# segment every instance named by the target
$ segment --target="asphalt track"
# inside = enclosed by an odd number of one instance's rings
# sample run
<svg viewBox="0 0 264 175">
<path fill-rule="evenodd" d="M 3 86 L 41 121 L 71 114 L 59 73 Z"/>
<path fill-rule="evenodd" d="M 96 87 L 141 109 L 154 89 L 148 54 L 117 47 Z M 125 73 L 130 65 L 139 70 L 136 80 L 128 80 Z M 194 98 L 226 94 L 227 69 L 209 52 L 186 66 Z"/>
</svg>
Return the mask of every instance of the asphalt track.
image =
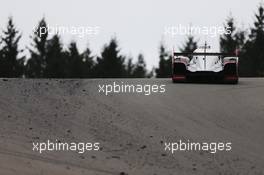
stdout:
<svg viewBox="0 0 264 175">
<path fill-rule="evenodd" d="M 115 174 L 120 175 L 187 175 L 191 174 L 200 175 L 222 175 L 245 174 L 264 175 L 264 79 L 257 79 L 240 79 L 239 85 L 207 84 L 172 84 L 169 79 L 93 80 L 36 80 L 14 79 L 0 79 L 0 174 L 7 175 L 95 175 Z M 100 142 L 102 150 L 95 152 L 88 152 L 81 154 L 74 152 L 50 152 L 41 154 L 32 151 L 32 142 L 44 142 L 49 139 L 58 139 L 68 142 Z M 98 84 L 114 83 L 112 81 L 133 84 L 166 84 L 166 93 L 147 96 L 140 94 L 113 94 L 106 96 L 98 92 Z M 164 142 L 176 142 L 182 139 L 200 142 L 232 142 L 232 151 L 213 154 L 208 152 L 199 151 L 179 152 L 172 154 L 164 150 Z"/>
</svg>

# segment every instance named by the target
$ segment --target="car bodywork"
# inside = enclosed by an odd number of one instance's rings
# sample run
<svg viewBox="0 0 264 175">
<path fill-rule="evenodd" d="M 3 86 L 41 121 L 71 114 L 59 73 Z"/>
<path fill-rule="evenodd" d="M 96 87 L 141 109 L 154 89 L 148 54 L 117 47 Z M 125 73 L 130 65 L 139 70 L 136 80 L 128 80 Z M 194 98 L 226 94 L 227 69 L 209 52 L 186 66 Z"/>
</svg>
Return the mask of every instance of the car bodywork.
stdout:
<svg viewBox="0 0 264 175">
<path fill-rule="evenodd" d="M 174 83 L 181 82 L 195 81 L 218 82 L 237 84 L 239 79 L 238 72 L 238 64 L 239 58 L 234 54 L 219 53 L 211 51 L 210 47 L 205 46 L 201 48 L 196 49 L 193 53 L 180 53 L 174 52 L 172 62 L 172 79 Z"/>
</svg>

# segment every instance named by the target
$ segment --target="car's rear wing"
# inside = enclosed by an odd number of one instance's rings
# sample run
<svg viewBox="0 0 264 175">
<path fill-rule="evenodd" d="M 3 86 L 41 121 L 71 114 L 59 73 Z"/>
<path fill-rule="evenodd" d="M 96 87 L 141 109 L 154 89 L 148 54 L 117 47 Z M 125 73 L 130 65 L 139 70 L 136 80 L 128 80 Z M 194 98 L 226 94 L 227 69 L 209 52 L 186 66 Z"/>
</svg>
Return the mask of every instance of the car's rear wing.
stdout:
<svg viewBox="0 0 264 175">
<path fill-rule="evenodd" d="M 174 52 L 174 56 L 216 56 L 231 57 L 237 57 L 237 56 L 236 54 L 220 53 L 213 52 L 211 53 L 205 53 L 199 52 L 201 53 L 195 53 L 181 52 L 182 53 L 178 52 Z"/>
</svg>

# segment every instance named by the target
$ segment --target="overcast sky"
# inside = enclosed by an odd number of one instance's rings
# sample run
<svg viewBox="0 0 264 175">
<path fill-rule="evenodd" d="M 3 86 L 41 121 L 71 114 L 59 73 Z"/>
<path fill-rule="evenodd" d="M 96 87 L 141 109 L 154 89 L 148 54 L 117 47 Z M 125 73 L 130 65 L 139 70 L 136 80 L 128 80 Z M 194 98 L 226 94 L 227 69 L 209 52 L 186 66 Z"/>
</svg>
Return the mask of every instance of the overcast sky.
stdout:
<svg viewBox="0 0 264 175">
<path fill-rule="evenodd" d="M 183 43 L 186 36 L 180 35 L 173 37 L 170 35 L 164 35 L 165 28 L 169 26 L 179 26 L 179 24 L 183 26 L 222 26 L 227 17 L 231 12 L 236 21 L 237 25 L 246 28 L 252 25 L 254 19 L 254 15 L 261 0 L 183 0 L 179 1 L 173 0 L 47 0 L 43 1 L 37 0 L 9 0 L 1 3 L 0 18 L 0 28 L 3 29 L 6 24 L 8 16 L 12 15 L 16 25 L 23 33 L 23 37 L 20 44 L 22 48 L 30 44 L 29 36 L 32 34 L 33 28 L 44 15 L 50 26 L 82 27 L 91 26 L 98 26 L 100 30 L 99 35 L 87 36 L 80 38 L 76 35 L 64 34 L 62 37 L 64 44 L 68 44 L 71 40 L 76 40 L 81 51 L 88 45 L 93 50 L 93 54 L 98 54 L 101 50 L 103 45 L 109 41 L 111 37 L 115 36 L 119 41 L 121 53 L 135 57 L 140 53 L 143 53 L 147 62 L 149 68 L 158 64 L 158 46 L 162 40 L 170 51 L 174 46 L 177 50 Z M 197 35 L 201 45 L 206 39 L 212 47 L 219 49 L 218 43 L 219 36 L 213 37 L 201 35 Z"/>
</svg>

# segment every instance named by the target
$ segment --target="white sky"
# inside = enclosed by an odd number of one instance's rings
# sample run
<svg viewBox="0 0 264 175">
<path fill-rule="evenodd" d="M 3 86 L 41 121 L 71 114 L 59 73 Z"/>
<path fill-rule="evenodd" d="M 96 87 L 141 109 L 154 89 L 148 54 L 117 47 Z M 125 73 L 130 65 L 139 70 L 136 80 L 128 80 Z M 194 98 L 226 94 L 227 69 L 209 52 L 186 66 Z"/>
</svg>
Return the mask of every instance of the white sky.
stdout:
<svg viewBox="0 0 264 175">
<path fill-rule="evenodd" d="M 88 36 L 81 38 L 71 35 L 62 35 L 63 43 L 67 44 L 72 40 L 76 40 L 81 51 L 89 44 L 94 54 L 99 54 L 104 44 L 109 42 L 111 37 L 116 36 L 119 42 L 121 51 L 123 54 L 135 57 L 140 53 L 143 53 L 147 62 L 149 68 L 158 64 L 158 46 L 162 40 L 170 51 L 175 46 L 176 49 L 184 43 L 185 36 L 178 35 L 173 38 L 169 36 L 163 36 L 165 26 L 177 26 L 180 24 L 184 26 L 192 25 L 195 26 L 222 26 L 227 17 L 231 12 L 236 20 L 237 25 L 247 28 L 253 24 L 254 14 L 257 10 L 257 7 L 261 1 L 257 0 L 199 0 L 183 0 L 179 1 L 173 0 L 47 0 L 43 1 L 37 0 L 10 0 L 6 1 L 2 0 L 0 14 L 0 28 L 3 29 L 6 25 L 8 16 L 12 15 L 16 25 L 23 33 L 23 37 L 20 43 L 21 48 L 30 45 L 30 36 L 34 27 L 38 24 L 39 21 L 44 15 L 50 26 L 66 26 L 70 27 L 95 26 L 100 26 L 100 34 L 96 36 Z M 201 45 L 206 39 L 213 48 L 218 49 L 218 37 L 213 37 L 197 36 Z"/>
</svg>

